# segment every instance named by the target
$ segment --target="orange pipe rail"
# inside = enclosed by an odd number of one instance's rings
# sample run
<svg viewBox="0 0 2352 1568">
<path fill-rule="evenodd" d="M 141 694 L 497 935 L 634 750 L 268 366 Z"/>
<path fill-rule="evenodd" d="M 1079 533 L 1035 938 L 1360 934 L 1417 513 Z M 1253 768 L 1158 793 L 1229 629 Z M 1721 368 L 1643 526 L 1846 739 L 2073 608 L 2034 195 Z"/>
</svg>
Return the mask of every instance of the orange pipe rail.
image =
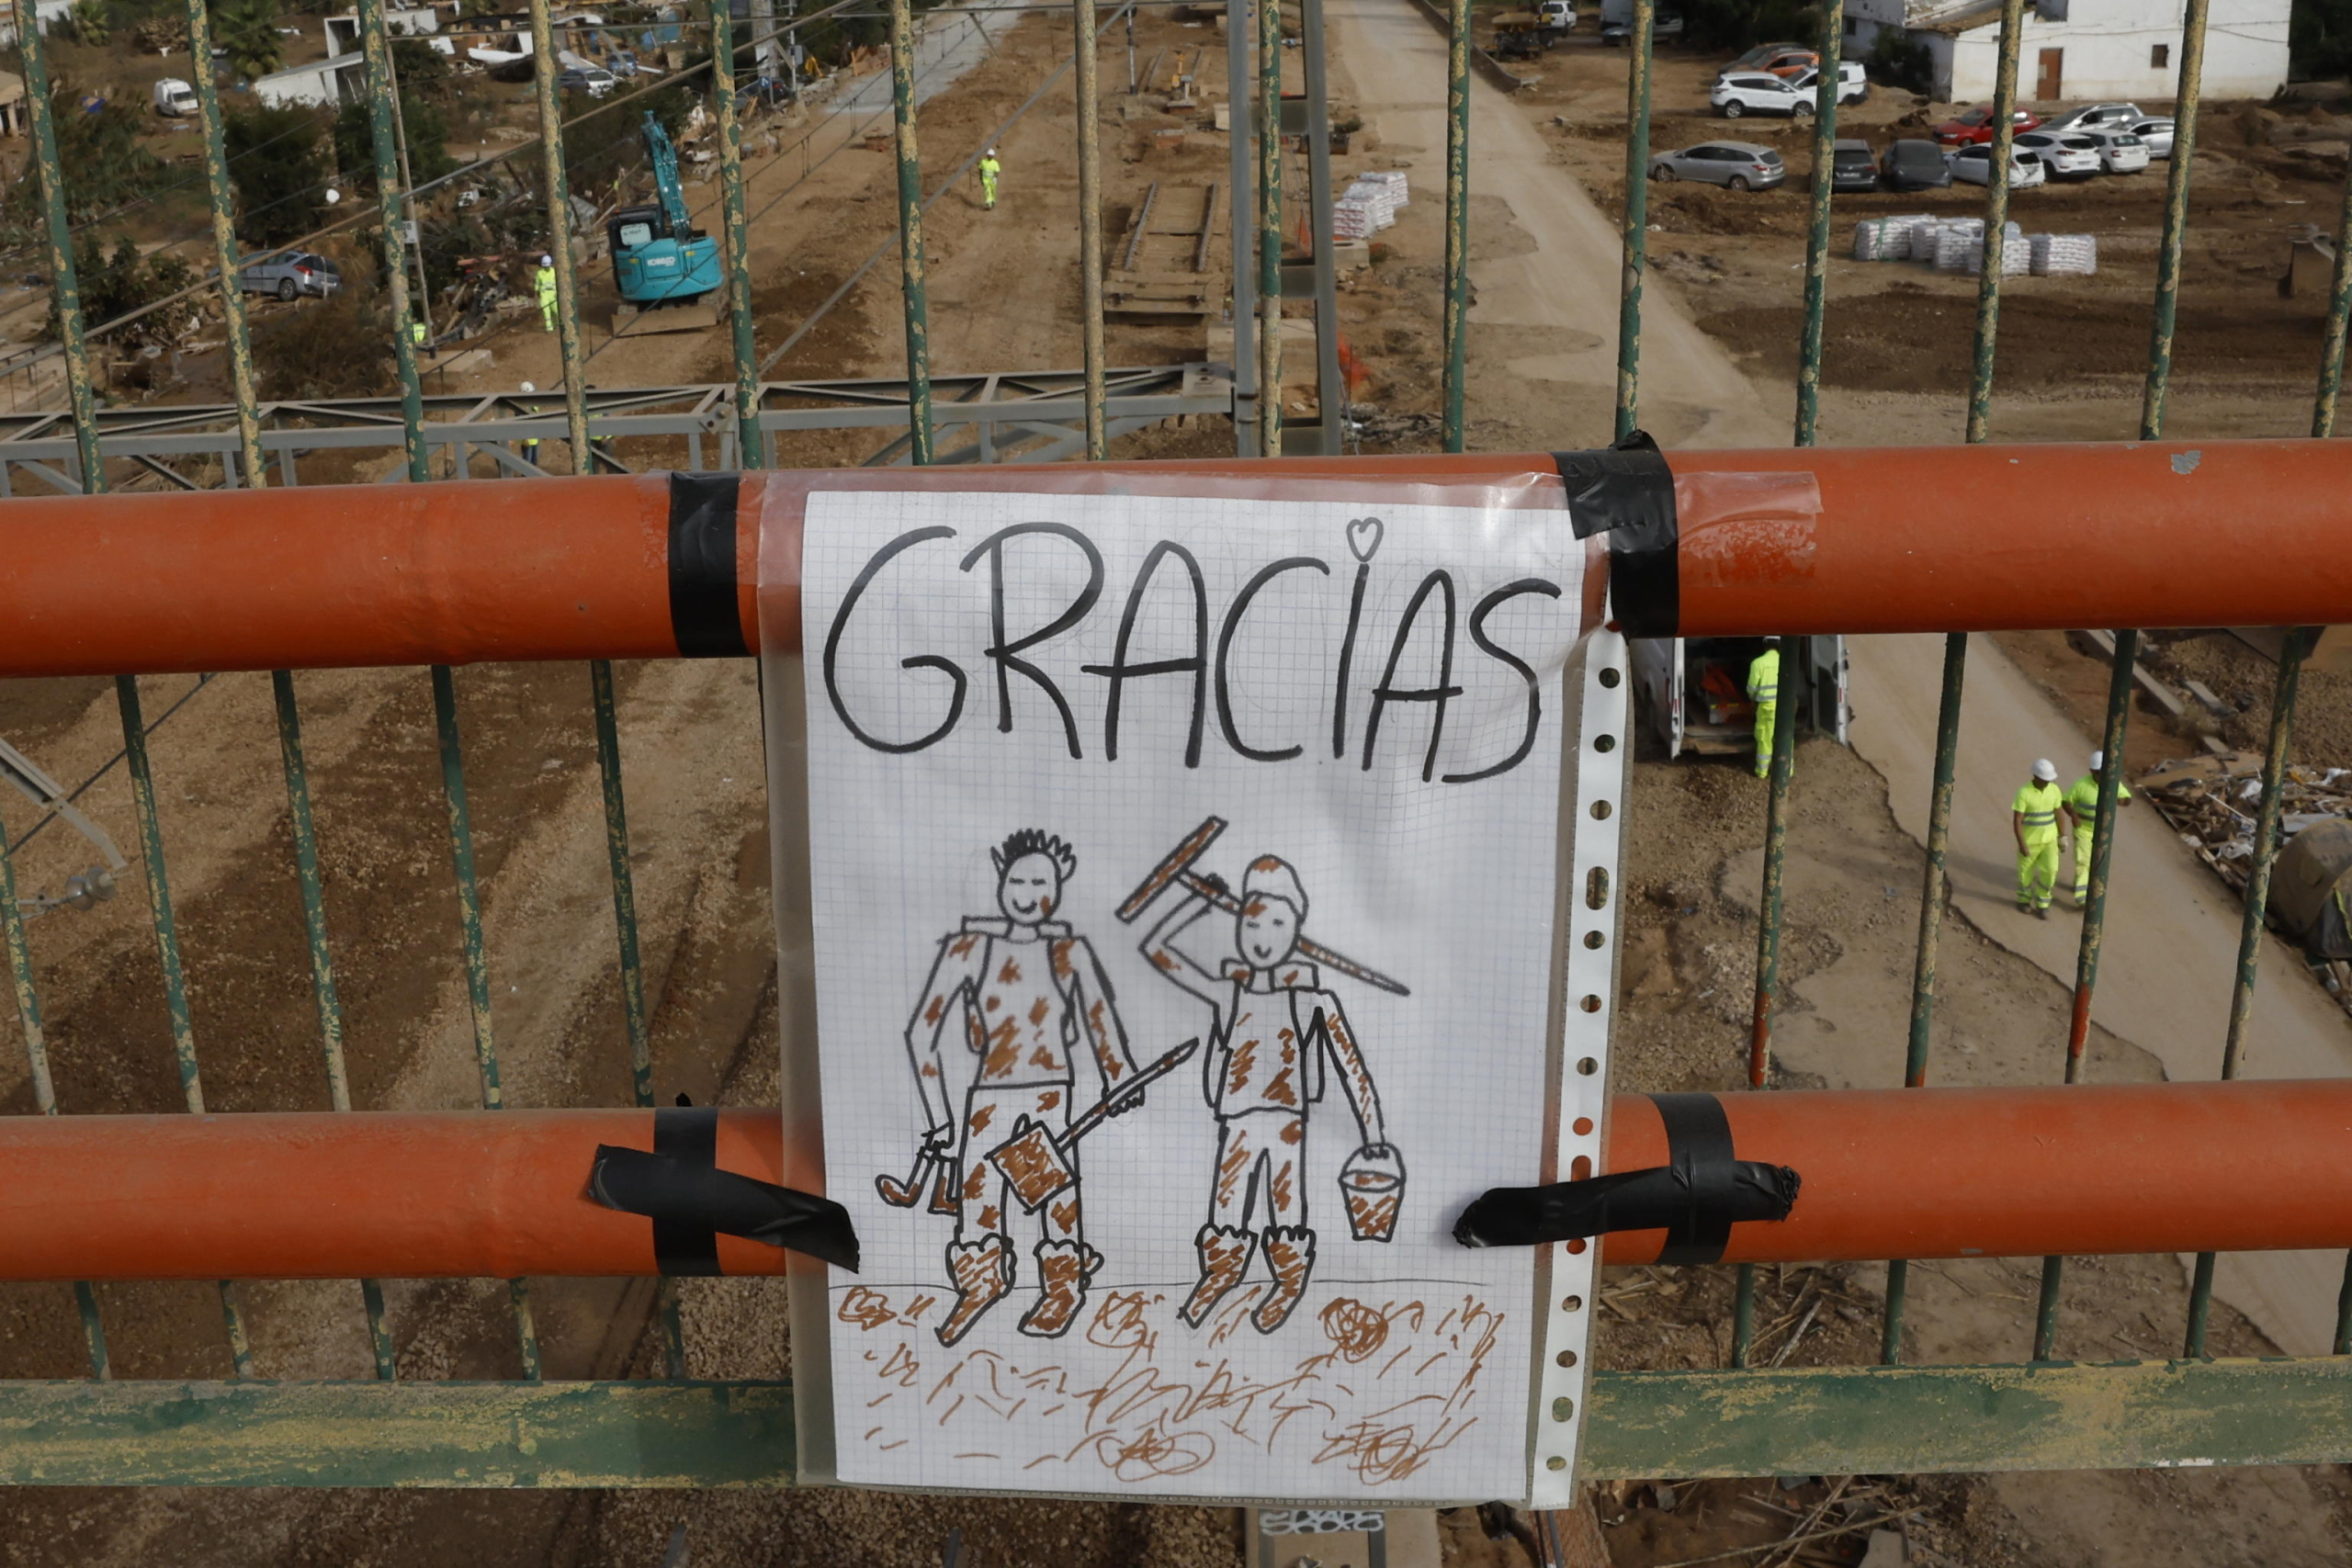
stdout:
<svg viewBox="0 0 2352 1568">
<path fill-rule="evenodd" d="M 655 1272 L 650 1220 L 599 1207 L 582 1190 L 597 1144 L 651 1148 L 654 1111 L 481 1111 L 0 1118 L 0 1280 L 640 1276 Z M 1735 1225 L 1725 1261 L 1781 1261 L 2292 1249 L 2352 1247 L 2352 1080 L 2178 1085 L 1736 1094 L 1722 1096 L 1737 1157 L 1792 1166 L 1803 1176 L 1803 1191 L 1786 1222 Z M 731 1111 L 719 1114 L 718 1168 L 783 1182 L 782 1123 L 775 1111 Z M 1609 1170 L 1666 1164 L 1666 1137 L 1656 1106 L 1644 1096 L 1618 1096 L 1606 1134 Z M 785 1252 L 724 1235 L 717 1246 L 726 1273 L 782 1273 Z M 1662 1232 L 1608 1236 L 1605 1262 L 1654 1261 Z M 892 1224 L 944 1224 L 915 1210 Z M 1475 1193 L 1445 1196 L 1455 1212 Z"/>
<path fill-rule="evenodd" d="M 0 676 L 650 657 L 758 649 L 759 524 L 769 518 L 791 559 L 764 563 L 787 611 L 782 641 L 796 648 L 797 521 L 810 489 L 991 490 L 1114 488 L 1135 479 L 1344 479 L 1370 489 L 1416 481 L 1515 484 L 1555 470 L 1547 454 L 891 471 L 785 471 L 739 476 L 730 516 L 681 533 L 669 475 L 11 500 L 0 508 L 7 531 L 0 557 Z M 2310 624 L 2352 621 L 2352 445 L 2285 440 L 1668 453 L 1681 516 L 1666 598 L 1674 623 L 1629 628 L 1690 635 Z M 711 647 L 710 612 L 732 600 L 732 621 Z M 681 646 L 689 608 L 703 618 Z M 673 544 L 696 539 L 692 561 Z"/>
</svg>

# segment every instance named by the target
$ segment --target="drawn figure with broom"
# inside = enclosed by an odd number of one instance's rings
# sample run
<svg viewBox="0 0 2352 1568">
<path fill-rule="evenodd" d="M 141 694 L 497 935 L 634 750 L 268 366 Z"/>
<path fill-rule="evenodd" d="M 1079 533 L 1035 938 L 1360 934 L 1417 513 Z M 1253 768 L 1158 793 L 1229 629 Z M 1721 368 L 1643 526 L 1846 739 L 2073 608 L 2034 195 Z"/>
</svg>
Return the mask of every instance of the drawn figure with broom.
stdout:
<svg viewBox="0 0 2352 1568">
<path fill-rule="evenodd" d="M 928 982 L 904 1034 L 929 1126 L 924 1153 L 932 1162 L 952 1160 L 956 1229 L 945 1256 L 955 1303 L 936 1331 L 942 1345 L 955 1345 L 1014 1284 L 1017 1273 L 1012 1221 L 1023 1210 L 986 1155 L 1027 1124 L 1060 1132 L 1069 1124 L 1078 1045 L 1082 1036 L 1102 1078 L 1108 1114 L 1121 1115 L 1144 1102 L 1141 1083 L 1122 1097 L 1118 1090 L 1137 1075 L 1109 980 L 1089 942 L 1055 916 L 1077 863 L 1074 851 L 1057 837 L 1024 828 L 992 850 L 1000 916 L 966 916 L 959 930 L 942 939 Z M 1018 1325 L 1023 1333 L 1048 1338 L 1064 1333 L 1079 1314 L 1089 1280 L 1104 1260 L 1081 1236 L 1080 1196 L 1073 1167 L 1071 1182 L 1036 1210 L 1038 1296 Z M 975 1059 L 959 1114 L 950 1086 L 951 1038 Z"/>
<path fill-rule="evenodd" d="M 1357 1239 L 1389 1240 L 1404 1179 L 1401 1161 L 1388 1143 L 1375 1087 L 1336 994 L 1321 987 L 1318 964 L 1300 957 L 1308 901 L 1295 870 L 1279 857 L 1262 856 L 1250 862 L 1238 900 L 1213 877 L 1178 878 L 1187 894 L 1154 925 L 1140 949 L 1167 979 L 1209 1004 L 1216 1015 L 1204 1064 L 1204 1089 L 1219 1131 L 1207 1222 L 1195 1235 L 1200 1275 L 1180 1314 L 1195 1329 L 1247 1275 L 1252 1252 L 1261 1243 L 1272 1284 L 1250 1315 L 1258 1331 L 1271 1335 L 1286 1322 L 1304 1294 L 1316 1258 L 1317 1235 L 1308 1225 L 1304 1180 L 1307 1106 L 1323 1096 L 1327 1056 L 1356 1119 L 1363 1144 L 1341 1175 Z M 1215 908 L 1233 912 L 1235 956 L 1209 968 L 1176 946 L 1176 939 Z"/>
</svg>

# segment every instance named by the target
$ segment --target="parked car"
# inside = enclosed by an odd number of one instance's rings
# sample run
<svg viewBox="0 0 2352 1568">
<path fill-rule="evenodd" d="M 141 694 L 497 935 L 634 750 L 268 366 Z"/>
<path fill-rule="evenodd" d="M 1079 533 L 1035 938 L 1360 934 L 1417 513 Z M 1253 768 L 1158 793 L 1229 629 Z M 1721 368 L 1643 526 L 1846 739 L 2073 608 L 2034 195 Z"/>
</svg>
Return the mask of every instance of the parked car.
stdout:
<svg viewBox="0 0 2352 1568">
<path fill-rule="evenodd" d="M 2175 131 L 2175 121 L 2169 118 L 2155 117 L 2139 120 L 2130 125 L 2131 131 L 2140 138 L 2152 158 L 2170 159 Z"/>
<path fill-rule="evenodd" d="M 1831 187 L 1834 192 L 1871 192 L 1879 187 L 1876 156 L 1867 141 L 1841 138 L 1832 144 Z"/>
<path fill-rule="evenodd" d="M 1838 65 L 1838 102 L 1842 105 L 1866 101 L 1870 95 L 1871 87 L 1863 64 L 1853 62 L 1840 62 Z M 1816 96 L 1819 74 L 1818 66 L 1807 68 L 1790 79 L 1790 85 L 1802 95 L 1811 98 Z"/>
<path fill-rule="evenodd" d="M 1803 47 L 1776 48 L 1747 63 L 1736 62 L 1719 68 L 1718 78 L 1736 73 L 1762 72 L 1784 78 L 1790 78 L 1818 66 L 1819 56 L 1814 49 Z"/>
<path fill-rule="evenodd" d="M 2080 106 L 2061 114 L 2045 122 L 2044 129 L 2054 130 L 2081 130 L 2111 126 L 2126 126 L 2147 117 L 2146 111 L 2129 102 L 2102 102 Z"/>
<path fill-rule="evenodd" d="M 1815 107 L 1812 96 L 1797 92 L 1787 80 L 1769 73 L 1745 73 L 1717 79 L 1710 92 L 1710 104 L 1724 118 L 1736 118 L 1750 113 L 1776 114 L 1790 117 L 1809 116 Z"/>
<path fill-rule="evenodd" d="M 2103 166 L 2095 140 L 2082 132 L 2063 132 L 2045 129 L 2017 136 L 2013 141 L 2014 150 L 2022 155 L 2030 155 L 2042 162 L 2051 179 L 2075 179 L 2094 177 Z"/>
<path fill-rule="evenodd" d="M 1757 144 L 1716 141 L 1655 157 L 1648 172 L 1652 180 L 1692 179 L 1720 185 L 1733 190 L 1770 189 L 1785 182 L 1787 170 L 1779 152 Z"/>
<path fill-rule="evenodd" d="M 1939 125 L 1934 133 L 1938 141 L 1948 146 L 1987 143 L 1993 140 L 1996 125 L 1993 106 L 1980 104 Z M 2030 110 L 2018 109 L 2012 115 L 2013 130 L 2019 131 L 2033 130 L 2041 123 Z"/>
<path fill-rule="evenodd" d="M 325 298 L 340 286 L 339 269 L 334 262 L 314 253 L 293 252 L 285 254 L 241 267 L 239 280 L 242 292 L 275 295 L 281 301 L 291 302 L 299 297 Z"/>
<path fill-rule="evenodd" d="M 1792 51 L 1808 51 L 1808 46 L 1801 42 L 1781 41 L 1758 44 L 1720 69 L 1719 74 L 1763 68 L 1765 62 L 1778 55 Z"/>
<path fill-rule="evenodd" d="M 1914 138 L 1892 141 L 1881 154 L 1878 172 L 1881 188 L 1896 192 L 1950 187 L 1953 175 L 1940 149 L 1932 141 Z"/>
<path fill-rule="evenodd" d="M 2149 165 L 2150 156 L 2145 143 L 2126 128 L 2109 127 L 2084 132 L 2094 142 L 2103 171 L 2109 174 L 2132 174 L 2144 171 Z"/>
<path fill-rule="evenodd" d="M 617 80 L 612 73 L 601 67 L 568 68 L 559 75 L 558 84 L 560 89 L 565 91 L 584 91 L 593 98 L 601 98 L 609 95 L 617 86 Z"/>
<path fill-rule="evenodd" d="M 1678 39 L 1683 36 L 1685 29 L 1684 17 L 1678 11 L 1670 11 L 1661 8 L 1655 13 L 1653 24 L 1653 42 L 1664 42 Z M 1603 24 L 1600 36 L 1603 44 L 1611 47 L 1623 47 L 1629 44 L 1632 32 L 1631 20 L 1627 19 Z"/>
<path fill-rule="evenodd" d="M 1958 148 L 1946 155 L 1954 180 L 1983 186 L 1989 185 L 1993 149 L 1984 143 Z M 2041 186 L 2047 182 L 2047 171 L 2038 158 L 2023 156 L 2012 151 L 2007 186 L 2012 191 Z"/>
</svg>

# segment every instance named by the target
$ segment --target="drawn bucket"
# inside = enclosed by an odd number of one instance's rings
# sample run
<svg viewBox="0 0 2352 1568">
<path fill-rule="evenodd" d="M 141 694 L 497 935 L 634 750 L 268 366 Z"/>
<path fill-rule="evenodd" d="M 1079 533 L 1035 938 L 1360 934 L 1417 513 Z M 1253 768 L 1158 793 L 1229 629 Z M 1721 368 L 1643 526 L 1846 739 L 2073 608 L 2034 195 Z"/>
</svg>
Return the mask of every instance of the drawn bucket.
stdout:
<svg viewBox="0 0 2352 1568">
<path fill-rule="evenodd" d="M 1400 1155 L 1389 1145 L 1361 1147 L 1342 1166 L 1340 1180 L 1351 1232 L 1355 1240 L 1386 1242 L 1392 1238 L 1407 1177 Z"/>
</svg>

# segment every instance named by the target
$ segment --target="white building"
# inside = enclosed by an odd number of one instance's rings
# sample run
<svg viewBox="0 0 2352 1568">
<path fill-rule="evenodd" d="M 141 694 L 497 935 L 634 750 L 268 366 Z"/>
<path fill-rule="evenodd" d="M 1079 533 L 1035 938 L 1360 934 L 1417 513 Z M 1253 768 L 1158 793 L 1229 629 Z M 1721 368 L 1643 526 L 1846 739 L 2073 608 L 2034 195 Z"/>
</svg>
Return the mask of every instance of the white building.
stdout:
<svg viewBox="0 0 2352 1568">
<path fill-rule="evenodd" d="M 2025 102 L 2173 99 L 2177 93 L 2182 38 L 2182 0 L 2041 0 L 2027 8 L 2019 52 L 2018 97 Z M 1935 99 L 1960 103 L 1988 101 L 1994 96 L 2000 11 L 1999 0 L 1847 0 L 1844 58 L 1863 59 L 1888 31 L 1926 46 L 1930 55 Z M 2208 100 L 2267 97 L 2287 81 L 2290 0 L 2211 0 L 2204 58 L 2203 96 Z"/>
<path fill-rule="evenodd" d="M 438 34 L 441 30 L 441 18 L 432 6 L 388 7 L 385 12 L 386 32 L 394 38 Z M 334 56 L 362 50 L 360 21 L 356 12 L 322 18 L 329 53 Z M 451 40 L 436 38 L 432 40 L 435 48 L 446 54 L 453 51 Z"/>
<path fill-rule="evenodd" d="M 42 34 L 45 38 L 70 11 L 73 0 L 35 0 L 35 13 Z M 17 13 L 12 6 L 0 9 L 0 47 L 14 45 L 17 40 Z"/>
<path fill-rule="evenodd" d="M 251 85 L 264 106 L 271 108 L 293 106 L 331 106 L 360 98 L 365 86 L 365 58 L 354 51 L 296 66 L 258 78 Z"/>
</svg>

